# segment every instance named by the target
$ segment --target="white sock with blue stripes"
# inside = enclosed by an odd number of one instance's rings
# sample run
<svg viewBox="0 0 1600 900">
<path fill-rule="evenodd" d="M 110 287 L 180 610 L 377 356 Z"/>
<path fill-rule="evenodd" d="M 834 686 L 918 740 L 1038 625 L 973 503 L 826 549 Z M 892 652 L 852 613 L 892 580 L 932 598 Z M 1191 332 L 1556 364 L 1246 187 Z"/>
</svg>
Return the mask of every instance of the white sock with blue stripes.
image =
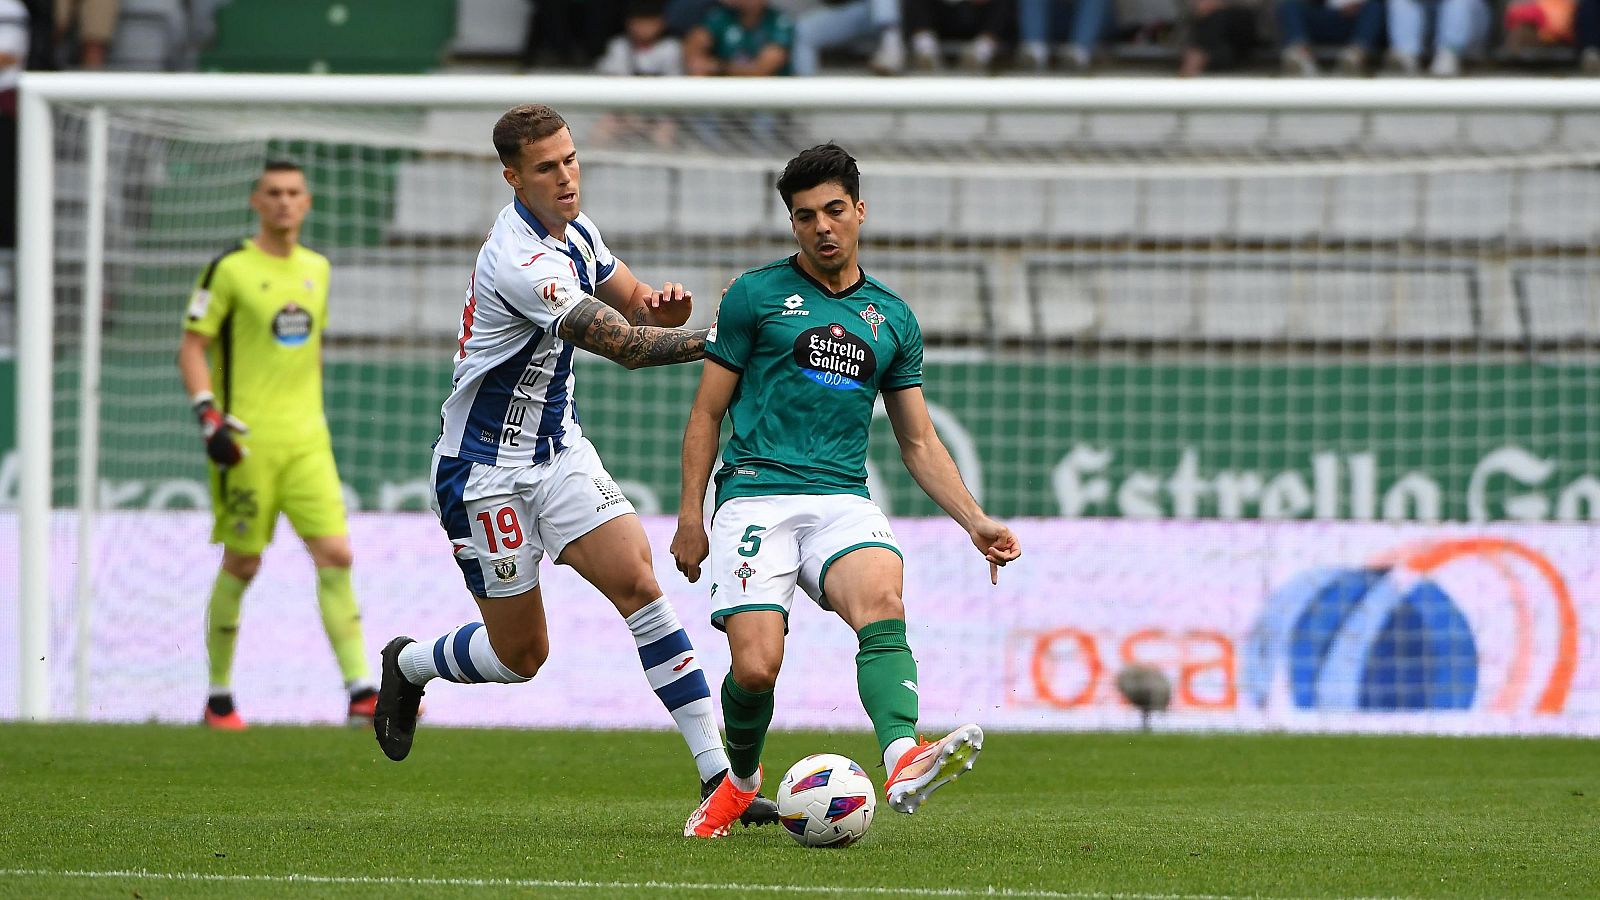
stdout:
<svg viewBox="0 0 1600 900">
<path fill-rule="evenodd" d="M 707 683 L 695 651 L 670 602 L 663 596 L 625 619 L 635 640 L 649 684 L 671 715 L 693 754 L 702 782 L 729 768 L 728 760 L 717 725 Z"/>
<path fill-rule="evenodd" d="M 435 640 L 414 642 L 404 647 L 399 654 L 399 665 L 406 678 L 414 684 L 421 685 L 436 677 L 459 683 L 521 683 L 530 680 L 503 665 L 491 647 L 486 629 L 481 622 L 471 622 L 458 627 Z"/>
</svg>

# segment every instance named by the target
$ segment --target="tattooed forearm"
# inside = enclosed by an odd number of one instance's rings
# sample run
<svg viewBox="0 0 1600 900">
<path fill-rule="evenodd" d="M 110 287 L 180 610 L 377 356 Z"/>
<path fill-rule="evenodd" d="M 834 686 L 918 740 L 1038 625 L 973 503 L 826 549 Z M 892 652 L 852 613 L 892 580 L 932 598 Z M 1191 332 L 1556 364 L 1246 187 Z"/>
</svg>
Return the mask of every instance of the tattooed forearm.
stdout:
<svg viewBox="0 0 1600 900">
<path fill-rule="evenodd" d="M 656 327 L 639 324 L 632 325 L 616 310 L 596 300 L 589 299 L 582 302 L 563 318 L 559 336 L 591 352 L 614 361 L 630 369 L 694 361 L 703 358 L 707 331 Z"/>
</svg>

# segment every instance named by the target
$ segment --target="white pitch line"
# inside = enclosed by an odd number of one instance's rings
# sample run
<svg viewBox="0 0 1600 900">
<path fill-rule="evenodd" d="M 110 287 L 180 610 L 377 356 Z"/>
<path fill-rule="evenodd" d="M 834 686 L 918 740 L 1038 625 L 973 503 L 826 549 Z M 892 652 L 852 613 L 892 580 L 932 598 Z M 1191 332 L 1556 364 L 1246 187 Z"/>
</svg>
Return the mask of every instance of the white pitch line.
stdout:
<svg viewBox="0 0 1600 900">
<path fill-rule="evenodd" d="M 924 888 L 675 882 L 659 881 L 614 881 L 384 876 L 326 876 L 302 874 L 269 875 L 156 872 L 140 870 L 82 870 L 0 869 L 0 878 L 47 877 L 78 879 L 141 879 L 186 882 L 353 885 L 427 887 L 582 889 L 617 891 L 656 891 L 665 889 L 784 894 L 847 894 L 904 897 L 985 897 L 1024 900 L 1244 900 L 1233 895 L 1078 892 L 1000 888 Z"/>
</svg>

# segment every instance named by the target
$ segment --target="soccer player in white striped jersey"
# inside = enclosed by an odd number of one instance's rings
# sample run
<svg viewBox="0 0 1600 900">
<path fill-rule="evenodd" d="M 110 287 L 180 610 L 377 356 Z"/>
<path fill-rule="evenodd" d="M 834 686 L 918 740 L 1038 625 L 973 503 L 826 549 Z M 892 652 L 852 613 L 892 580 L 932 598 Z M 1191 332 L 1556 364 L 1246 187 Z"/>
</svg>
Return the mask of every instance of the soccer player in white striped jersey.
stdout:
<svg viewBox="0 0 1600 900">
<path fill-rule="evenodd" d="M 701 360 L 707 332 L 676 327 L 687 320 L 692 298 L 680 283 L 653 290 L 611 255 L 594 223 L 579 211 L 579 166 L 573 140 L 561 116 L 547 106 L 525 105 L 510 109 L 496 124 L 492 138 L 515 196 L 501 211 L 476 261 L 459 328 L 452 392 L 442 408 L 442 434 L 434 446 L 432 502 L 482 617 L 429 641 L 396 636 L 385 648 L 374 726 L 379 744 L 390 759 L 403 760 L 411 749 L 423 686 L 436 677 L 460 683 L 522 683 L 534 677 L 548 655 L 548 634 L 538 576 L 542 556 L 574 568 L 615 606 L 633 634 L 647 679 L 689 745 L 700 775 L 703 798 L 726 776 L 728 762 L 697 653 L 654 576 L 648 541 L 632 506 L 605 469 L 575 416 L 573 354 L 580 347 L 631 369 Z M 777 808 L 768 800 L 744 818 L 747 825 L 775 821 Z"/>
</svg>

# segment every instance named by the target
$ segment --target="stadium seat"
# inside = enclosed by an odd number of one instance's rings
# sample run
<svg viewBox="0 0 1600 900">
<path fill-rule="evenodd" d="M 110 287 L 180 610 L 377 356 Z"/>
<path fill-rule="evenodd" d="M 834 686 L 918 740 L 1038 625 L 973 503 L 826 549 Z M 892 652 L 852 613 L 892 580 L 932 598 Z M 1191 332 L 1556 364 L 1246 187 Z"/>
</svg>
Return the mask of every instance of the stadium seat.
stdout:
<svg viewBox="0 0 1600 900">
<path fill-rule="evenodd" d="M 1291 300 L 1295 292 L 1296 273 L 1288 269 L 1219 267 L 1202 269 L 1196 274 L 1199 318 L 1197 335 L 1206 339 L 1230 341 L 1280 340 L 1290 336 Z"/>
<path fill-rule="evenodd" d="M 1095 277 L 1100 270 L 1091 268 L 1063 269 L 1056 267 L 1043 267 L 1034 272 L 1036 298 L 1035 311 L 1038 321 L 1038 335 L 1046 340 L 1080 339 L 1092 337 L 1100 321 Z"/>
<path fill-rule="evenodd" d="M 1175 179 L 1153 178 L 1144 184 L 1144 216 L 1142 227 L 1143 232 L 1158 239 L 1212 240 L 1227 235 L 1230 230 L 1229 211 L 1230 195 L 1237 187 L 1232 179 L 1216 177 L 1212 178 Z"/>
<path fill-rule="evenodd" d="M 201 55 L 201 67 L 207 70 L 281 72 L 391 73 L 424 72 L 437 68 L 447 51 L 455 29 L 455 0 L 353 0 L 285 2 L 278 0 L 235 0 L 219 9 L 216 16 L 216 41 Z"/>
<path fill-rule="evenodd" d="M 1431 173 L 1424 182 L 1423 238 L 1434 240 L 1454 240 L 1477 241 L 1503 238 L 1510 232 L 1512 208 L 1512 178 L 1510 174 L 1493 172 Z"/>
<path fill-rule="evenodd" d="M 956 218 L 949 224 L 956 230 L 980 238 L 1030 238 L 1044 231 L 1047 200 L 1046 180 L 982 177 L 963 179 L 957 183 Z M 874 224 L 871 218 L 872 208 L 869 203 L 869 223 Z"/>
<path fill-rule="evenodd" d="M 330 275 L 328 340 L 418 338 L 443 342 L 448 337 L 453 337 L 469 283 L 472 264 L 471 254 L 433 252 L 421 255 L 410 249 L 403 252 L 381 251 L 364 253 L 348 263 L 335 259 Z"/>
<path fill-rule="evenodd" d="M 1600 173 L 1591 169 L 1565 168 L 1524 173 L 1519 183 L 1520 194 L 1515 210 L 1515 236 L 1525 242 L 1592 248 L 1600 238 Z"/>
<path fill-rule="evenodd" d="M 1036 144 L 1053 147 L 1081 139 L 1086 126 L 1083 115 L 1070 113 L 999 113 L 994 116 L 993 131 L 989 137 L 993 140 L 1010 144 Z"/>
<path fill-rule="evenodd" d="M 1330 268 L 1303 271 L 1296 286 L 1291 333 L 1295 337 L 1314 341 L 1365 342 L 1388 335 L 1395 289 L 1389 273 L 1371 270 Z"/>
<path fill-rule="evenodd" d="M 716 170 L 705 168 L 684 168 L 677 171 L 676 186 L 672 199 L 675 228 L 678 233 L 723 237 L 739 237 L 786 232 L 783 204 L 773 185 L 777 176 L 767 171 Z M 597 220 L 609 232 L 612 226 L 607 221 Z"/>
<path fill-rule="evenodd" d="M 1265 142 L 1269 146 L 1304 149 L 1341 146 L 1353 143 L 1360 135 L 1365 127 L 1365 117 L 1353 114 L 1312 113 L 1282 114 L 1272 117 L 1268 137 Z"/>
<path fill-rule="evenodd" d="M 989 293 L 980 263 L 975 261 L 879 256 L 866 271 L 888 286 L 913 308 L 925 337 L 930 343 L 951 342 L 986 342 L 994 336 L 988 305 Z"/>
<path fill-rule="evenodd" d="M 1550 263 L 1526 268 L 1513 274 L 1519 280 L 1527 308 L 1530 336 L 1538 340 L 1567 341 L 1581 339 L 1592 343 L 1600 340 L 1600 306 L 1594 299 L 1600 296 L 1600 268 L 1594 265 Z"/>
<path fill-rule="evenodd" d="M 1418 229 L 1417 193 L 1421 177 L 1412 175 L 1338 175 L 1331 193 L 1330 237 L 1357 241 L 1401 239 L 1414 236 Z"/>
<path fill-rule="evenodd" d="M 1053 181 L 1048 185 L 1049 201 L 1046 213 L 1045 233 L 1052 238 L 1073 237 L 1089 237 L 1113 240 L 1135 233 L 1139 220 L 1140 182 L 1130 178 L 1087 178 Z"/>
<path fill-rule="evenodd" d="M 533 6 L 525 0 L 456 0 L 454 39 L 450 45 L 451 55 L 482 57 L 519 57 L 522 53 Z"/>
<path fill-rule="evenodd" d="M 1530 113 L 1517 115 L 1475 115 L 1467 118 L 1467 138 L 1473 146 L 1485 149 L 1512 150 L 1524 150 L 1546 145 L 1554 135 L 1555 119 L 1547 114 Z"/>
<path fill-rule="evenodd" d="M 1238 114 L 1230 115 L 1208 114 L 1182 117 L 1181 127 L 1186 139 L 1200 145 L 1221 148 L 1253 147 L 1262 144 L 1270 134 L 1272 125 L 1271 117 L 1265 114 Z"/>
<path fill-rule="evenodd" d="M 1242 182 L 1238 190 L 1236 236 L 1244 239 L 1273 242 L 1302 240 L 1316 235 L 1323 231 L 1330 182 L 1326 178 L 1293 176 Z"/>
<path fill-rule="evenodd" d="M 871 234 L 877 237 L 932 237 L 945 235 L 959 219 L 951 179 L 937 176 L 874 174 L 869 179 L 863 175 L 863 194 L 870 186 L 872 199 L 869 208 Z"/>
<path fill-rule="evenodd" d="M 582 204 L 584 211 L 603 229 L 603 235 L 609 242 L 614 236 L 633 235 L 665 235 L 673 226 L 673 183 L 672 170 L 662 167 L 588 162 L 583 167 L 582 190 Z"/>
<path fill-rule="evenodd" d="M 1431 115 L 1410 113 L 1380 114 L 1371 115 L 1370 126 L 1374 140 L 1378 145 L 1396 148 L 1423 148 L 1434 149 L 1461 141 L 1466 136 L 1461 133 L 1461 119 L 1453 115 Z"/>
<path fill-rule="evenodd" d="M 981 113 L 922 112 L 917 114 L 899 114 L 894 138 L 910 143 L 923 144 L 940 151 L 948 147 L 968 146 L 970 142 L 984 140 L 993 129 L 992 117 Z"/>
<path fill-rule="evenodd" d="M 443 158 L 425 158 L 401 162 L 397 168 L 394 209 L 389 231 L 390 237 L 410 239 L 482 237 L 492 223 L 494 215 L 513 197 L 498 168 L 477 159 Z"/>
<path fill-rule="evenodd" d="M 1102 144 L 1125 144 L 1146 145 L 1156 150 L 1181 131 L 1182 124 L 1180 117 L 1174 114 L 1126 114 L 1094 113 L 1087 116 L 1087 135 L 1089 140 Z"/>
<path fill-rule="evenodd" d="M 1403 340 L 1465 340 L 1478 336 L 1477 314 L 1474 309 L 1473 281 L 1477 277 L 1473 271 L 1457 268 L 1432 269 L 1397 272 L 1391 277 L 1395 286 L 1392 337 Z"/>
</svg>

